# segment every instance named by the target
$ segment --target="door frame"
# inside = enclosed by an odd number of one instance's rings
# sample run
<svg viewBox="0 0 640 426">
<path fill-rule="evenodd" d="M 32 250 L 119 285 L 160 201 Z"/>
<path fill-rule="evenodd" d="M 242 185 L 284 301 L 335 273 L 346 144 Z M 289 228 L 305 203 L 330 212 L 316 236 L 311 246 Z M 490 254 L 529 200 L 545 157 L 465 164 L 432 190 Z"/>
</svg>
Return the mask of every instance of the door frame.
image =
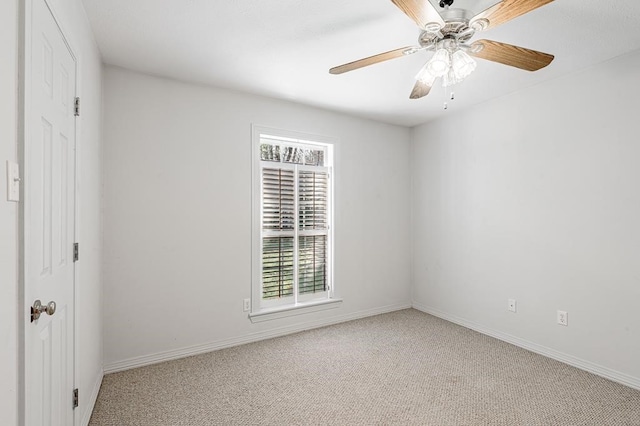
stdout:
<svg viewBox="0 0 640 426">
<path fill-rule="evenodd" d="M 31 19 L 34 1 L 42 1 L 48 9 L 74 62 L 75 68 L 75 79 L 73 86 L 75 97 L 79 96 L 80 78 L 80 59 L 70 40 L 69 34 L 50 0 L 25 0 L 19 2 L 19 66 L 18 145 L 18 157 L 22 177 L 27 176 L 26 146 L 32 135 L 30 127 L 32 123 L 31 109 L 32 105 L 31 91 L 32 73 L 32 36 L 33 23 Z M 28 350 L 25 337 L 28 328 L 31 324 L 29 318 L 31 301 L 26 299 L 26 269 L 28 262 L 25 242 L 30 234 L 27 220 L 30 209 L 26 202 L 27 196 L 27 181 L 21 187 L 19 210 L 19 239 L 18 243 L 19 265 L 18 327 L 20 331 L 18 342 L 18 423 L 23 426 L 26 421 L 26 386 Z M 74 206 L 73 242 L 79 242 L 79 198 L 78 181 L 80 160 L 79 149 L 81 120 L 74 119 L 74 138 L 73 142 L 74 152 L 73 188 Z M 71 302 L 73 306 L 73 378 L 74 388 L 79 387 L 79 347 L 78 343 L 79 327 L 78 308 L 77 310 L 79 267 L 75 261 L 73 267 L 73 296 Z M 74 409 L 73 416 L 74 426 L 80 425 L 82 418 Z"/>
</svg>

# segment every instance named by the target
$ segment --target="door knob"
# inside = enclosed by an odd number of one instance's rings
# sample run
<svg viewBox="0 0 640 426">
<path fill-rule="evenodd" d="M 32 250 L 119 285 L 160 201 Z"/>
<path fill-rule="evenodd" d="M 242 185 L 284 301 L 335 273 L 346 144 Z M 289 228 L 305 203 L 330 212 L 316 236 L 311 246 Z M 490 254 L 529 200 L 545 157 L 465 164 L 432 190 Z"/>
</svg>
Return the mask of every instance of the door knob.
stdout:
<svg viewBox="0 0 640 426">
<path fill-rule="evenodd" d="M 47 305 L 42 305 L 40 299 L 36 300 L 31 308 L 31 322 L 32 322 L 38 319 L 43 312 L 51 316 L 55 313 L 56 309 L 56 304 L 54 301 L 50 301 Z"/>
</svg>

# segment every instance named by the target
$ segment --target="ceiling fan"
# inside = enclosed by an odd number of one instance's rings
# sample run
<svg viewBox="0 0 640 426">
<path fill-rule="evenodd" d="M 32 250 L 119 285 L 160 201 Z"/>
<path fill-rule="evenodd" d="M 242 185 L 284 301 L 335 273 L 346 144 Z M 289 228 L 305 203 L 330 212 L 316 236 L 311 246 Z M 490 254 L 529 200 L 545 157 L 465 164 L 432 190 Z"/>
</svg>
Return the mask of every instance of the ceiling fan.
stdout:
<svg viewBox="0 0 640 426">
<path fill-rule="evenodd" d="M 491 40 L 478 40 L 470 43 L 471 38 L 477 33 L 497 26 L 549 3 L 554 0 L 504 0 L 475 15 L 469 10 L 452 7 L 454 0 L 440 0 L 439 6 L 443 9 L 440 13 L 428 0 L 391 0 L 394 4 L 416 23 L 421 30 L 418 40 L 419 45 L 400 48 L 345 64 L 330 69 L 330 74 L 339 74 L 392 59 L 409 55 L 424 50 L 435 50 L 435 53 L 416 76 L 416 83 L 410 95 L 411 100 L 427 96 L 437 78 L 442 78 L 442 85 L 447 87 L 462 81 L 475 69 L 476 64 L 472 57 L 480 58 L 529 71 L 535 71 L 545 67 L 554 59 L 553 55 Z"/>
</svg>

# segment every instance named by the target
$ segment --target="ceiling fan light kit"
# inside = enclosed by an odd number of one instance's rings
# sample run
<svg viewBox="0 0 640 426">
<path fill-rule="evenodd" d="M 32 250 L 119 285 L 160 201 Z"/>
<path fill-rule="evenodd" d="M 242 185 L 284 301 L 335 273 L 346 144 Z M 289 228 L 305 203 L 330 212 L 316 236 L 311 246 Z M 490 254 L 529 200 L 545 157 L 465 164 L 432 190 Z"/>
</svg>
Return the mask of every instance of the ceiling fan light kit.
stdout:
<svg viewBox="0 0 640 426">
<path fill-rule="evenodd" d="M 475 15 L 469 10 L 452 7 L 454 0 L 442 0 L 438 3 L 443 10 L 439 12 L 428 0 L 391 0 L 395 5 L 417 24 L 421 31 L 418 41 L 418 46 L 411 46 L 376 55 L 329 69 L 331 74 L 339 74 L 399 57 L 411 55 L 423 50 L 434 50 L 434 54 L 415 77 L 416 82 L 409 98 L 417 99 L 427 95 L 437 79 L 441 77 L 443 87 L 449 87 L 462 81 L 476 69 L 477 64 L 473 57 L 491 61 L 529 71 L 536 71 L 550 64 L 555 57 L 552 55 L 504 43 L 488 40 L 478 40 L 469 44 L 475 33 L 489 29 L 529 12 L 554 0 L 502 0 L 485 10 Z"/>
<path fill-rule="evenodd" d="M 438 43 L 438 47 L 435 53 L 432 57 L 425 65 L 415 78 L 423 84 L 427 84 L 432 86 L 436 79 L 441 77 L 443 86 L 448 87 L 460 82 L 470 75 L 476 69 L 477 63 L 452 39 L 446 39 Z"/>
</svg>

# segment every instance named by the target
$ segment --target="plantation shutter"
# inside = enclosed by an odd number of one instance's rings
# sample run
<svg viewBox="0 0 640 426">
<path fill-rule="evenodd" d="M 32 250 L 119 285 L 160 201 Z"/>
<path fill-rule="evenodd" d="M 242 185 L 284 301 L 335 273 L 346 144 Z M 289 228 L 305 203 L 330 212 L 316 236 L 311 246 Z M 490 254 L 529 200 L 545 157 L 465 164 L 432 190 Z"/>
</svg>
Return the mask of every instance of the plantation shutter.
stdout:
<svg viewBox="0 0 640 426">
<path fill-rule="evenodd" d="M 293 237 L 267 237 L 263 239 L 263 245 L 262 262 L 263 266 L 262 279 L 263 284 L 262 293 L 263 299 L 281 298 L 293 295 L 294 279 L 294 241 Z"/>
<path fill-rule="evenodd" d="M 301 231 L 313 229 L 327 229 L 327 218 L 328 176 L 327 172 L 299 171 L 299 228 Z"/>
<path fill-rule="evenodd" d="M 263 221 L 262 226 L 263 230 L 293 230 L 295 222 L 294 203 L 295 194 L 294 179 L 294 170 L 286 170 L 275 168 L 268 168 L 264 167 L 262 172 L 263 192 L 262 206 L 263 214 Z"/>
<path fill-rule="evenodd" d="M 325 171 L 320 172 L 301 170 L 298 177 L 299 208 L 299 227 L 300 233 L 298 250 L 299 254 L 299 263 L 298 286 L 300 294 L 306 294 L 327 291 L 327 263 L 328 199 L 328 175 Z M 323 231 L 322 234 L 305 235 L 306 231 Z"/>
<path fill-rule="evenodd" d="M 293 231 L 295 224 L 295 175 L 294 170 L 263 167 L 262 172 L 262 231 Z M 262 264 L 262 298 L 267 299 L 287 297 L 293 295 L 294 281 L 294 236 L 270 236 L 263 237 Z"/>
<path fill-rule="evenodd" d="M 313 236 L 301 236 L 299 242 L 299 281 L 298 285 L 300 294 L 306 294 L 319 292 L 323 292 L 327 290 L 327 235 L 315 235 Z"/>
</svg>

